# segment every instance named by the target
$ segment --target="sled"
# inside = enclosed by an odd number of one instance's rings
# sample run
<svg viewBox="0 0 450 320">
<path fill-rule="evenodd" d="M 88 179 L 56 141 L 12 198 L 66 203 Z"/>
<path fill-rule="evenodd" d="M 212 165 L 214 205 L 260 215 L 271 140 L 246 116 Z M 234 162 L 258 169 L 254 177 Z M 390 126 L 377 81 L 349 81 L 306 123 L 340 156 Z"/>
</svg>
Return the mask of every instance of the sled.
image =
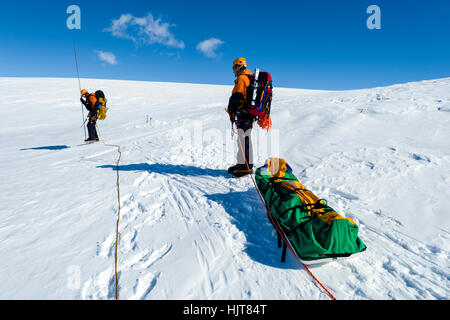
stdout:
<svg viewBox="0 0 450 320">
<path fill-rule="evenodd" d="M 354 221 L 339 214 L 327 204 L 326 200 L 321 199 L 303 186 L 297 179 L 284 159 L 272 158 L 267 160 L 264 166 L 257 169 L 255 175 L 259 191 L 264 200 L 270 220 L 277 231 L 279 248 L 283 244 L 282 260 L 284 263 L 287 247 L 294 254 L 299 261 L 306 265 L 314 265 L 347 259 L 353 255 L 365 251 L 366 247 L 358 236 L 358 227 Z"/>
</svg>

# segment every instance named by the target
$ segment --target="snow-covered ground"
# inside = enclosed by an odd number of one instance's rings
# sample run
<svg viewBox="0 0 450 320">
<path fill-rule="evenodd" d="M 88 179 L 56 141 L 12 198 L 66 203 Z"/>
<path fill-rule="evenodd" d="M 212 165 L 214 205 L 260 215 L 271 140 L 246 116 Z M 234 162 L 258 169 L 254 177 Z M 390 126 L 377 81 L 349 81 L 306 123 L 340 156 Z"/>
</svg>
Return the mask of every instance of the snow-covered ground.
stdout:
<svg viewBox="0 0 450 320">
<path fill-rule="evenodd" d="M 100 132 L 107 143 L 120 144 L 123 155 L 120 168 L 121 210 L 119 253 L 119 293 L 121 299 L 329 299 L 289 252 L 287 262 L 282 265 L 274 231 L 249 177 L 232 181 L 226 173 L 226 168 L 233 163 L 236 150 L 225 110 L 231 87 L 185 84 L 94 80 L 82 79 L 82 86 L 90 90 L 102 89 L 107 95 L 109 107 L 107 120 L 99 123 Z M 450 145 L 450 78 L 362 90 L 348 91 L 318 91 L 274 88 L 273 131 L 268 135 L 257 128 L 252 134 L 257 145 L 256 165 L 262 165 L 268 156 L 278 155 L 286 159 L 301 182 L 343 215 L 354 219 L 360 227 L 360 236 L 369 249 L 348 260 L 317 266 L 311 270 L 338 299 L 450 299 L 449 271 Z M 0 299 L 114 299 L 114 251 L 117 211 L 115 164 L 118 156 L 116 149 L 98 144 L 85 145 L 77 79 L 24 79 L 0 78 L 0 143 L 2 154 L 0 161 Z"/>
</svg>

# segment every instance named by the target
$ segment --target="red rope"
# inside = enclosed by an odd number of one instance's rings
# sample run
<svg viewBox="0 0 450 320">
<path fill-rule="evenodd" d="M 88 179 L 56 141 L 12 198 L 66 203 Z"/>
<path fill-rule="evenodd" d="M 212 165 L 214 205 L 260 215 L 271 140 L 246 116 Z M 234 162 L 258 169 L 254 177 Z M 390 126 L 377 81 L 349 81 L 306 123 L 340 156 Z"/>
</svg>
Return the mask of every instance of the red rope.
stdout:
<svg viewBox="0 0 450 320">
<path fill-rule="evenodd" d="M 261 201 L 265 208 L 269 218 L 279 234 L 282 236 L 283 240 L 291 251 L 298 259 L 298 260 L 304 268 L 310 275 L 314 280 L 329 296 L 333 300 L 337 300 L 335 296 L 323 285 L 311 271 L 297 256 L 297 255 L 287 239 L 285 238 L 284 234 L 277 226 L 262 196 L 257 186 L 255 179 L 252 174 L 250 174 L 252 181 Z M 242 144 L 240 140 L 240 135 L 238 138 L 239 145 L 248 170 L 251 171 L 244 152 Z M 238 132 L 239 135 L 239 129 Z"/>
</svg>

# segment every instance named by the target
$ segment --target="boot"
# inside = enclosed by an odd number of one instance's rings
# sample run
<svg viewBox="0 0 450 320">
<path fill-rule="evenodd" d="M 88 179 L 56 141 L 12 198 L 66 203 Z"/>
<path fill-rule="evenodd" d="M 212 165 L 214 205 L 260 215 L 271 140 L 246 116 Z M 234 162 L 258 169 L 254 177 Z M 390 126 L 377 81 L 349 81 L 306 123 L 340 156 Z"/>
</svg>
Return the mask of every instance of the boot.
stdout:
<svg viewBox="0 0 450 320">
<path fill-rule="evenodd" d="M 246 166 L 248 165 L 241 165 L 236 169 L 232 172 L 233 179 L 234 178 L 244 177 L 245 176 L 253 173 L 253 165 L 249 165 L 250 169 Z"/>
<path fill-rule="evenodd" d="M 237 164 L 228 168 L 228 173 L 231 174 L 242 165 Z"/>
</svg>

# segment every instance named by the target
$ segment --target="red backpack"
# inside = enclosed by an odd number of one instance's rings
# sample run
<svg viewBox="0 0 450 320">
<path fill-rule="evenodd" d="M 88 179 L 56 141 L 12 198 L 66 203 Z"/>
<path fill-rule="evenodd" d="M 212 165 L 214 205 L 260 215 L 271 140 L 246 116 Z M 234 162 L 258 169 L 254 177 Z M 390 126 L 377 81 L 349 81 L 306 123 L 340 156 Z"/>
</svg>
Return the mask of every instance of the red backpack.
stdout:
<svg viewBox="0 0 450 320">
<path fill-rule="evenodd" d="M 272 125 L 272 122 L 270 117 L 272 97 L 272 90 L 273 88 L 271 75 L 267 72 L 262 72 L 258 69 L 256 69 L 252 77 L 250 77 L 250 85 L 247 90 L 247 100 L 249 104 L 248 111 L 249 113 L 257 118 L 257 122 L 260 127 L 265 130 L 269 131 Z"/>
</svg>

